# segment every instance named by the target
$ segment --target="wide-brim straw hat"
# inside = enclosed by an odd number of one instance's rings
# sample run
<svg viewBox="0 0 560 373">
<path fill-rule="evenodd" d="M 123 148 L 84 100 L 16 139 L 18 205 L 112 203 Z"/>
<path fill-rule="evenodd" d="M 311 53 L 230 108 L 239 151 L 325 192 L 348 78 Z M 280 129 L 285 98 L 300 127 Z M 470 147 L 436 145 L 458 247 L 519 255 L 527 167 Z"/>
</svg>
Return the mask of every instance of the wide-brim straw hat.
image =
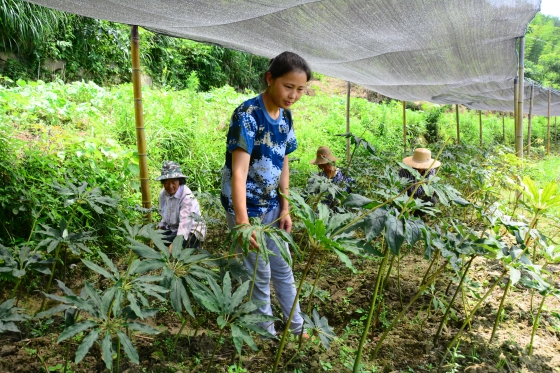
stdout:
<svg viewBox="0 0 560 373">
<path fill-rule="evenodd" d="M 322 146 L 318 148 L 316 155 L 316 159 L 310 161 L 311 164 L 319 165 L 322 164 L 331 163 L 339 159 L 339 158 L 334 157 L 329 147 L 327 146 Z"/>
<path fill-rule="evenodd" d="M 424 148 L 418 148 L 414 150 L 413 155 L 409 157 L 405 157 L 402 161 L 403 163 L 416 169 L 423 169 L 436 168 L 442 165 L 440 161 L 434 161 L 431 156 L 431 150 Z"/>
<path fill-rule="evenodd" d="M 178 163 L 171 161 L 165 161 L 162 166 L 161 175 L 155 180 L 162 180 L 178 178 L 187 178 L 185 177 L 187 176 L 182 173 L 180 165 Z"/>
</svg>

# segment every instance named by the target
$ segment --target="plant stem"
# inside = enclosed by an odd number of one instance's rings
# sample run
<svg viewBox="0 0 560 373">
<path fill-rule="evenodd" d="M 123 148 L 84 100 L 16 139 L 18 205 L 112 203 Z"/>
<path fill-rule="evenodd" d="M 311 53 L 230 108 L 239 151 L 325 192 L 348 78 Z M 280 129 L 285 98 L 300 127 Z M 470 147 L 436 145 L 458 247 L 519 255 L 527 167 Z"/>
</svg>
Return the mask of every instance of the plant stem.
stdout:
<svg viewBox="0 0 560 373">
<path fill-rule="evenodd" d="M 476 257 L 477 256 L 473 256 L 469 261 L 465 267 L 463 274 L 461 277 L 460 282 L 451 300 L 449 301 L 448 306 L 444 315 L 441 321 L 433 341 L 434 345 L 436 343 L 438 339 L 444 324 L 445 324 L 447 317 L 456 298 L 462 287 L 462 285 L 466 277 L 471 264 Z"/>
<path fill-rule="evenodd" d="M 489 344 L 493 343 L 492 342 L 498 327 L 500 321 L 500 317 L 503 309 L 506 297 L 511 285 L 511 279 L 508 278 L 500 304 L 498 309 L 493 328 L 489 341 Z"/>
<path fill-rule="evenodd" d="M 291 310 L 290 314 L 287 321 L 285 329 L 283 333 L 281 341 L 276 354 L 275 362 L 273 368 L 272 373 L 276 373 L 279 365 L 280 359 L 284 346 L 285 345 L 291 322 L 293 316 L 299 299 L 299 295 L 301 291 L 304 281 L 313 261 L 313 260 L 319 249 L 318 246 L 314 246 L 314 248 L 312 252 L 302 275 L 296 294 Z"/>
<path fill-rule="evenodd" d="M 61 244 L 58 244 L 55 252 L 55 256 L 51 269 L 51 274 L 45 290 L 45 293 L 49 293 L 53 278 L 55 269 L 59 254 Z M 47 297 L 44 297 L 40 308 L 38 313 L 43 312 Z"/>
<path fill-rule="evenodd" d="M 375 308 L 376 300 L 380 289 L 383 276 L 382 276 L 384 268 L 387 262 L 389 251 L 388 246 L 385 250 L 382 261 L 378 270 L 378 275 L 377 277 L 375 290 L 371 301 L 369 313 L 364 328 L 358 349 L 357 348 L 355 363 L 354 361 L 353 373 L 358 373 L 360 370 L 360 365 L 362 357 L 363 352 L 363 348 L 365 344 Z"/>
<path fill-rule="evenodd" d="M 416 294 L 409 302 L 401 312 L 394 318 L 392 322 L 382 335 L 377 343 L 376 347 L 373 354 L 373 358 L 375 359 L 381 347 L 382 343 L 388 334 L 393 328 L 396 324 L 401 319 L 411 306 L 424 292 L 431 283 L 436 280 L 437 276 L 444 270 L 448 263 L 446 260 L 434 273 L 426 283 L 421 286 Z"/>
<path fill-rule="evenodd" d="M 528 347 L 528 355 L 530 356 L 532 355 L 533 347 L 533 343 L 534 337 L 540 321 L 540 317 L 545 300 L 547 296 L 547 294 L 546 294 L 542 296 L 542 300 L 538 309 L 537 315 L 536 316 L 533 321 L 533 325 L 531 337 L 529 346 Z"/>
<path fill-rule="evenodd" d="M 463 331 L 466 326 L 471 320 L 474 315 L 488 296 L 492 293 L 494 289 L 500 282 L 507 272 L 505 270 L 498 278 L 495 282 L 485 294 L 477 303 L 476 305 L 469 315 L 465 320 L 460 329 L 454 338 L 448 346 L 444 355 L 442 359 L 442 363 L 444 361 L 448 353 L 452 346 L 456 343 L 458 339 L 462 334 Z"/>
<path fill-rule="evenodd" d="M 180 334 L 181 335 L 184 328 L 187 322 L 187 318 L 185 317 L 183 321 L 182 325 L 180 329 L 176 335 L 174 339 L 174 349 L 175 351 L 176 347 Z"/>
<path fill-rule="evenodd" d="M 206 371 L 208 373 L 212 364 L 213 360 L 219 344 L 223 335 L 225 329 L 221 329 L 218 339 L 215 344 L 212 355 L 208 363 Z"/>
<path fill-rule="evenodd" d="M 424 284 L 424 283 L 426 280 L 433 265 L 439 257 L 440 253 L 439 249 L 433 257 L 432 260 L 423 277 L 421 283 L 420 281 L 420 285 Z"/>
<path fill-rule="evenodd" d="M 309 315 L 311 311 L 312 300 L 314 295 L 315 290 L 322 270 L 322 266 L 326 257 L 326 254 L 323 254 L 321 258 L 321 259 L 315 280 L 309 298 L 308 302 L 308 306 L 306 312 Z"/>
<path fill-rule="evenodd" d="M 402 297 L 402 293 L 400 281 L 400 256 L 401 255 L 397 256 L 397 284 L 399 295 L 399 299 L 401 310 L 403 306 Z"/>
<path fill-rule="evenodd" d="M 256 278 L 258 267 L 259 252 L 256 252 L 255 258 L 254 271 L 252 279 L 252 282 L 249 294 L 249 301 L 253 300 L 252 299 L 252 296 L 256 280 Z"/>
<path fill-rule="evenodd" d="M 70 347 L 70 340 L 66 341 L 65 355 L 64 362 L 64 369 L 63 373 L 66 373 L 68 364 L 68 359 Z"/>
</svg>

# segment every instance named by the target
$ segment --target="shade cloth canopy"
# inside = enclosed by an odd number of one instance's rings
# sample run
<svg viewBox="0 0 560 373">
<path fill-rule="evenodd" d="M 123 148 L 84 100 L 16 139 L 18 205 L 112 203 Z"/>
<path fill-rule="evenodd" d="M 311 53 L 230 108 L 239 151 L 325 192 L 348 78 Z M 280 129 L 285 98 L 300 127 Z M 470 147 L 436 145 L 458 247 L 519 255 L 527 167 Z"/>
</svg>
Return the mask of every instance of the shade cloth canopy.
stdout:
<svg viewBox="0 0 560 373">
<path fill-rule="evenodd" d="M 421 100 L 444 104 L 458 103 L 472 109 L 513 111 L 513 81 L 517 74 L 516 38 L 524 35 L 528 24 L 540 8 L 540 0 L 157 0 L 27 0 L 32 3 L 85 16 L 139 26 L 167 35 L 212 43 L 266 57 L 272 57 L 285 50 L 294 51 L 306 59 L 314 71 L 352 82 L 395 99 L 411 101 Z M 548 90 L 535 86 L 533 111 L 534 115 L 548 115 Z M 552 91 L 551 115 L 560 115 L 560 92 Z M 528 112 L 529 86 L 525 86 L 525 112 Z"/>
</svg>

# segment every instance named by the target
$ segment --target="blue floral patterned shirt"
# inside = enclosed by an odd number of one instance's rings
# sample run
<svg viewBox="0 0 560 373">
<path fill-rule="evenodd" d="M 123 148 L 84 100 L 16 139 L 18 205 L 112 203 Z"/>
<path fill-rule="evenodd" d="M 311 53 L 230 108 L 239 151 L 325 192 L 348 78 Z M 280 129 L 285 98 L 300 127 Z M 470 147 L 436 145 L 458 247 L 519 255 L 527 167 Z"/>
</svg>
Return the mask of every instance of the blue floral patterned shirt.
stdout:
<svg viewBox="0 0 560 373">
<path fill-rule="evenodd" d="M 221 201 L 223 206 L 230 214 L 234 214 L 232 199 L 231 181 L 232 177 L 232 153 L 236 148 L 241 148 L 251 155 L 246 185 L 247 195 L 247 212 L 249 217 L 261 217 L 267 212 L 279 205 L 278 188 L 285 156 L 296 150 L 297 144 L 290 112 L 281 108 L 279 118 L 274 120 L 270 117 L 264 105 L 261 95 L 243 102 L 239 107 L 235 109 L 231 118 L 226 147 L 226 160 L 222 175 Z"/>
</svg>

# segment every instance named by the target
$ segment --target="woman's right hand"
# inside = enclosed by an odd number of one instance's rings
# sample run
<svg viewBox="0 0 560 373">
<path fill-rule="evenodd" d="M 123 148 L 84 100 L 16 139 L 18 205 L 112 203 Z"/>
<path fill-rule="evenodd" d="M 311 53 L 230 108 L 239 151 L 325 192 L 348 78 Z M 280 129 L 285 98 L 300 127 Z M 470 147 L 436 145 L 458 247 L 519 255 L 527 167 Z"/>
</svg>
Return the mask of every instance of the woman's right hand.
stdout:
<svg viewBox="0 0 560 373">
<path fill-rule="evenodd" d="M 258 251 L 259 249 L 256 238 L 256 231 L 253 231 L 249 242 L 249 250 L 254 251 Z M 238 236 L 238 243 L 242 248 L 243 246 L 242 237 L 240 236 Z M 250 224 L 249 223 L 245 223 L 245 225 L 250 226 Z"/>
</svg>

